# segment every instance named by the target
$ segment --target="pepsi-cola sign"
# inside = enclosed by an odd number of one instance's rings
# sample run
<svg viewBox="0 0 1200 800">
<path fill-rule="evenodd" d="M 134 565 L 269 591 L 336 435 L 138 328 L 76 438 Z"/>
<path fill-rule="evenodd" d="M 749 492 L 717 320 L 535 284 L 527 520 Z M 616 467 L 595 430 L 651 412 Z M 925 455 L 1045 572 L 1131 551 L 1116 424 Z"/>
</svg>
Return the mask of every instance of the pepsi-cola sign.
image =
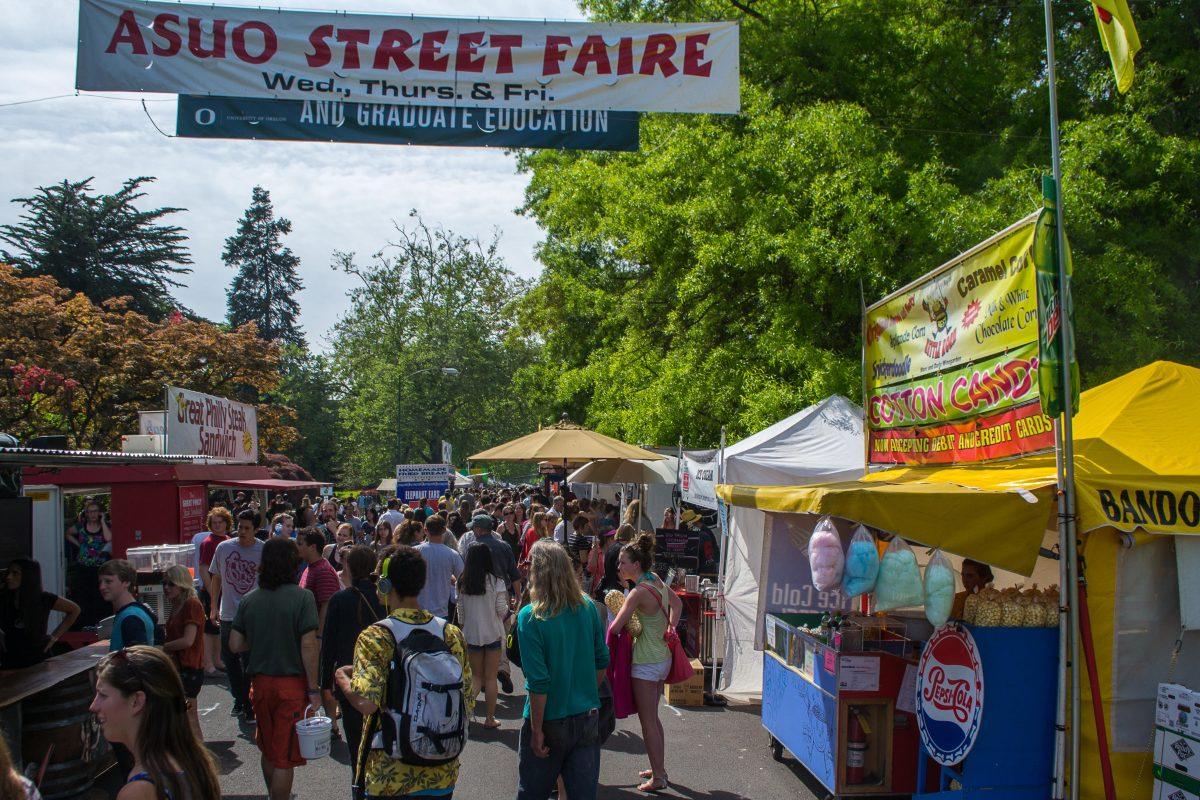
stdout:
<svg viewBox="0 0 1200 800">
<path fill-rule="evenodd" d="M 944 626 L 936 631 L 927 644 L 921 657 L 916 686 L 916 705 L 918 726 L 924 747 L 934 761 L 947 766 L 959 763 L 971 750 L 978 734 L 982 718 L 984 694 L 984 676 L 975 642 L 969 631 L 952 626 Z"/>
</svg>

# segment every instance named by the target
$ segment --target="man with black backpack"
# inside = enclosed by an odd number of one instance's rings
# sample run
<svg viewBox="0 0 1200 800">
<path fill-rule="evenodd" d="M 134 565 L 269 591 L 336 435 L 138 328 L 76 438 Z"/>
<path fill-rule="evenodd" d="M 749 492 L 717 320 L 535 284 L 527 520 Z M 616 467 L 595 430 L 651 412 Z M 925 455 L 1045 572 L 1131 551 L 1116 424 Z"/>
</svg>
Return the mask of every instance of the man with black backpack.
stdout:
<svg viewBox="0 0 1200 800">
<path fill-rule="evenodd" d="M 356 783 L 356 796 L 374 800 L 407 800 L 411 798 L 446 800 L 452 796 L 458 775 L 460 755 L 466 743 L 468 723 L 474 696 L 464 637 L 459 629 L 419 607 L 418 598 L 426 579 L 426 563 L 415 548 L 400 545 L 381 565 L 378 592 L 384 596 L 389 617 L 365 628 L 356 641 L 353 667 L 342 667 L 336 671 L 336 683 L 352 706 L 366 718 Z"/>
<path fill-rule="evenodd" d="M 133 593 L 137 583 L 137 571 L 128 560 L 115 559 L 105 562 L 99 569 L 99 593 L 105 601 L 112 603 L 115 613 L 113 628 L 110 638 L 110 651 L 114 652 L 133 645 L 161 645 L 163 637 L 160 631 L 156 637 L 156 629 L 160 627 L 154 614 L 148 607 L 137 601 Z"/>
</svg>

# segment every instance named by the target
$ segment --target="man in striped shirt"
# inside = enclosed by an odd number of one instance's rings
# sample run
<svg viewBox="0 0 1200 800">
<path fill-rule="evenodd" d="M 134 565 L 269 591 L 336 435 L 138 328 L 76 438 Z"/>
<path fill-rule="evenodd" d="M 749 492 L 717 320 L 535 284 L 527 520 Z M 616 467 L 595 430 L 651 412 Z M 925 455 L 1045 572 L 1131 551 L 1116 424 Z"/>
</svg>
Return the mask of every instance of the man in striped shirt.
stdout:
<svg viewBox="0 0 1200 800">
<path fill-rule="evenodd" d="M 339 575 L 328 559 L 324 558 L 322 553 L 326 543 L 325 535 L 316 527 L 302 529 L 297 537 L 297 544 L 302 561 L 306 565 L 300 577 L 299 586 L 312 592 L 316 601 L 318 613 L 317 640 L 322 638 L 328 604 L 333 595 L 343 588 Z M 326 690 L 322 692 L 322 703 L 330 719 L 336 720 L 337 703 L 330 691 Z"/>
</svg>

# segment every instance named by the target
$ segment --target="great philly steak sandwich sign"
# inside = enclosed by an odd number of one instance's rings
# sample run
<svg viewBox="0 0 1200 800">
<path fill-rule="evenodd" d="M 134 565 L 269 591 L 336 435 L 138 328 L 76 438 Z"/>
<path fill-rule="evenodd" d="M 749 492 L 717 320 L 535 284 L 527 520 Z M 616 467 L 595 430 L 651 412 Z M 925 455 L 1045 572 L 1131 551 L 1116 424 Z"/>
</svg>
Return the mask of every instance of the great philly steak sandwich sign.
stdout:
<svg viewBox="0 0 1200 800">
<path fill-rule="evenodd" d="M 456 107 L 718 113 L 739 112 L 738 25 L 732 22 L 685 24 L 650 23 L 620 24 L 430 18 L 112 0 L 81 0 L 76 89 L 304 100 L 318 99 Z"/>
</svg>

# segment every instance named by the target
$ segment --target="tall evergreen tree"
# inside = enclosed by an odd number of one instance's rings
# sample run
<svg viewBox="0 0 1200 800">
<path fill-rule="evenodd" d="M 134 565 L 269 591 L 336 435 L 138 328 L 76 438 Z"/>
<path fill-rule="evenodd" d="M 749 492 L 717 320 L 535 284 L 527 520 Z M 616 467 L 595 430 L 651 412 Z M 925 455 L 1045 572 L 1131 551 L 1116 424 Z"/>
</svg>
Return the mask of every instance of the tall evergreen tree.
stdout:
<svg viewBox="0 0 1200 800">
<path fill-rule="evenodd" d="M 168 291 L 181 284 L 173 277 L 190 273 L 191 258 L 184 244 L 187 238 L 183 227 L 157 224 L 163 217 L 185 209 L 169 207 L 141 211 L 133 205 L 147 194 L 140 187 L 155 180 L 151 177 L 130 178 L 115 194 L 91 194 L 91 177 L 37 188 L 35 195 L 12 200 L 25 207 L 19 224 L 0 226 L 0 240 L 14 247 L 12 251 L 0 250 L 0 261 L 8 263 L 24 275 L 50 277 L 65 288 L 82 293 L 95 303 L 122 296 L 130 298 L 129 308 L 159 321 L 181 306 Z"/>
<path fill-rule="evenodd" d="M 269 193 L 265 188 L 255 186 L 252 193 L 252 201 L 239 223 L 237 234 L 226 239 L 222 258 L 226 265 L 238 270 L 227 292 L 228 322 L 235 327 L 251 322 L 256 322 L 260 336 L 264 339 L 304 346 L 303 332 L 297 321 L 300 307 L 294 295 L 303 287 L 297 271 L 300 261 L 290 248 L 283 245 L 282 238 L 293 230 L 290 220 L 275 217 Z"/>
</svg>

